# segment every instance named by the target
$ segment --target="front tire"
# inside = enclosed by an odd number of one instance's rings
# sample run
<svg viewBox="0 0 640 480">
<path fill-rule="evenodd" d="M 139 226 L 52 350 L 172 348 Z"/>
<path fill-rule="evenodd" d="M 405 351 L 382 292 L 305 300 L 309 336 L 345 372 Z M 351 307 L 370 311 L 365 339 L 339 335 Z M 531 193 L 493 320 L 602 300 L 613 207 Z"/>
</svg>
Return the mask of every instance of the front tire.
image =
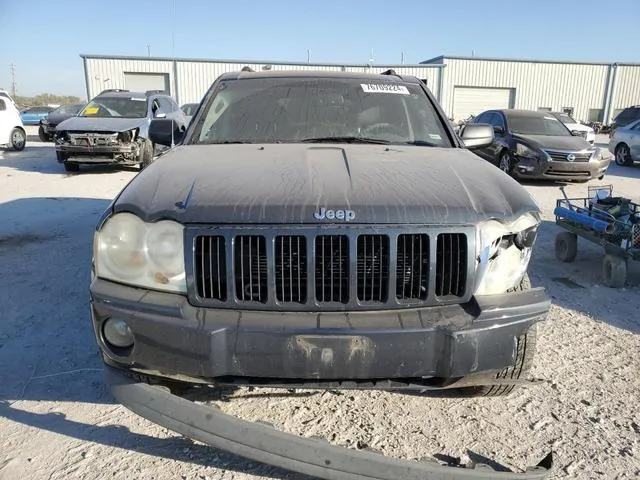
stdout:
<svg viewBox="0 0 640 480">
<path fill-rule="evenodd" d="M 21 151 L 25 149 L 26 143 L 26 135 L 25 131 L 17 127 L 12 130 L 10 135 L 11 143 L 12 148 L 17 151 Z"/>
<path fill-rule="evenodd" d="M 79 170 L 79 165 L 78 163 L 65 161 L 63 164 L 66 172 L 78 172 Z"/>
<path fill-rule="evenodd" d="M 568 263 L 573 262 L 577 255 L 577 235 L 570 232 L 562 232 L 557 235 L 555 241 L 555 253 L 558 260 Z"/>
<path fill-rule="evenodd" d="M 44 130 L 43 126 L 40 126 L 38 130 L 38 135 L 39 137 L 42 142 L 50 142 L 52 139 L 52 137 L 47 134 Z"/>
<path fill-rule="evenodd" d="M 145 140 L 141 148 L 138 161 L 139 159 L 140 170 L 142 170 L 149 166 L 153 162 L 154 146 L 149 140 Z"/>
<path fill-rule="evenodd" d="M 498 163 L 498 166 L 502 171 L 511 176 L 513 176 L 513 161 L 511 155 L 509 151 L 505 149 L 501 152 Z"/>
<path fill-rule="evenodd" d="M 532 367 L 537 335 L 537 327 L 534 323 L 527 331 L 517 338 L 516 353 L 516 359 L 514 365 L 507 367 L 494 375 L 497 380 L 516 379 L 526 377 Z M 457 396 L 468 397 L 487 397 L 506 396 L 513 392 L 517 385 L 504 384 L 502 385 L 488 385 L 468 387 L 464 387 L 456 390 Z M 516 294 L 531 289 L 531 284 L 528 274 L 525 274 L 520 284 L 506 292 Z"/>
<path fill-rule="evenodd" d="M 621 143 L 615 147 L 615 163 L 620 166 L 629 166 L 633 164 L 633 159 L 632 161 L 630 149 L 625 143 Z"/>
<path fill-rule="evenodd" d="M 603 260 L 602 269 L 603 267 L 603 281 L 605 285 L 611 288 L 621 288 L 625 286 L 627 275 L 627 261 L 624 259 L 614 255 L 606 254 Z"/>
</svg>

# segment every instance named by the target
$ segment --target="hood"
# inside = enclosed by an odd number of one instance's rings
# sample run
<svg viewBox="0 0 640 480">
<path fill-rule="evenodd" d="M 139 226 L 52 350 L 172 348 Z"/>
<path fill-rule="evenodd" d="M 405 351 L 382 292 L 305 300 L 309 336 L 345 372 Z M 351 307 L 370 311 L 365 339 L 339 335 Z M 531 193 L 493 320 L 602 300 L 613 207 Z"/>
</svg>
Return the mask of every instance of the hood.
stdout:
<svg viewBox="0 0 640 480">
<path fill-rule="evenodd" d="M 491 218 L 510 220 L 526 212 L 540 211 L 526 190 L 510 177 L 469 151 L 455 148 L 404 147 L 372 145 L 320 145 L 268 144 L 264 145 L 197 145 L 179 146 L 162 156 L 132 180 L 114 203 L 114 210 L 132 212 L 147 222 L 165 218 L 185 223 L 244 224 L 250 223 L 279 224 L 312 224 L 333 223 L 329 218 L 342 218 L 335 223 L 371 224 L 470 224 Z"/>
<path fill-rule="evenodd" d="M 570 130 L 582 131 L 590 133 L 594 130 L 589 126 L 578 123 L 569 123 L 564 125 Z"/>
<path fill-rule="evenodd" d="M 49 113 L 46 118 L 50 125 L 57 125 L 66 120 L 70 118 L 75 117 L 75 114 L 65 113 Z"/>
<path fill-rule="evenodd" d="M 562 136 L 540 135 L 531 135 L 513 134 L 513 137 L 517 140 L 521 140 L 525 143 L 540 149 L 552 149 L 578 151 L 593 148 L 583 137 L 575 136 Z"/>
<path fill-rule="evenodd" d="M 85 131 L 90 132 L 94 131 L 107 132 L 120 132 L 142 127 L 145 129 L 148 123 L 148 118 L 101 118 L 79 117 L 71 117 L 58 124 L 57 131 Z"/>
</svg>

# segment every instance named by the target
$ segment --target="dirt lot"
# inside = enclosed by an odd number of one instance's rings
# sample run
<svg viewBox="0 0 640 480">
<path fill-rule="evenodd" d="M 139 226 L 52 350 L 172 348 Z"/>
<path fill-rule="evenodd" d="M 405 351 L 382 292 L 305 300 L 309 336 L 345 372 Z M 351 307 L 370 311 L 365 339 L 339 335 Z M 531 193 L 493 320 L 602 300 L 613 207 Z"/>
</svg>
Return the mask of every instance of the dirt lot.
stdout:
<svg viewBox="0 0 640 480">
<path fill-rule="evenodd" d="M 303 479 L 300 475 L 253 463 L 190 441 L 146 421 L 114 403 L 102 382 L 98 352 L 90 325 L 88 297 L 92 228 L 112 197 L 136 174 L 135 170 L 124 171 L 105 168 L 85 168 L 80 175 L 68 175 L 56 161 L 52 145 L 37 142 L 31 130 L 30 142 L 23 153 L 0 151 L 0 479 L 65 479 L 69 478 L 162 479 L 253 479 L 274 478 Z M 584 243 L 575 264 L 560 264 L 553 255 L 553 240 L 557 230 L 552 221 L 553 202 L 560 194 L 556 184 L 537 183 L 526 186 L 544 210 L 544 221 L 531 266 L 532 282 L 547 287 L 555 302 L 548 321 L 540 326 L 537 362 L 532 375 L 544 382 L 523 388 L 506 399 L 461 400 L 375 392 L 312 393 L 303 391 L 294 396 L 265 395 L 265 390 L 238 390 L 219 405 L 226 411 L 247 419 L 267 421 L 284 430 L 307 436 L 319 435 L 336 444 L 362 448 L 369 445 L 385 454 L 402 458 L 469 455 L 489 457 L 516 471 L 536 463 L 551 449 L 557 454 L 552 478 L 640 478 L 640 264 L 633 265 L 628 288 L 615 291 L 602 286 L 599 279 L 601 251 Z M 617 193 L 640 200 L 640 168 L 613 168 L 603 183 L 612 183 Z M 570 185 L 567 190 L 576 197 L 586 193 L 586 185 Z"/>
</svg>

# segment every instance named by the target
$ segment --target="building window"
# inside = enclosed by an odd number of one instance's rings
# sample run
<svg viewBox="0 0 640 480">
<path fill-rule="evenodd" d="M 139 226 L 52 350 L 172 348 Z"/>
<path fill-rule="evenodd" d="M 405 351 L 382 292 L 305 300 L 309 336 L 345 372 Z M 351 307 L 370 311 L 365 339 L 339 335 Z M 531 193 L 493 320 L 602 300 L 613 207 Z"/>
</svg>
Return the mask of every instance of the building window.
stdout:
<svg viewBox="0 0 640 480">
<path fill-rule="evenodd" d="M 562 110 L 562 112 L 572 117 L 573 117 L 574 111 L 574 107 L 563 107 Z"/>
<path fill-rule="evenodd" d="M 598 122 L 602 123 L 604 118 L 603 116 L 604 112 L 603 109 L 589 109 L 588 112 L 588 121 L 591 122 Z"/>
<path fill-rule="evenodd" d="M 538 107 L 537 111 L 543 111 L 550 112 L 552 111 L 551 107 Z"/>
</svg>

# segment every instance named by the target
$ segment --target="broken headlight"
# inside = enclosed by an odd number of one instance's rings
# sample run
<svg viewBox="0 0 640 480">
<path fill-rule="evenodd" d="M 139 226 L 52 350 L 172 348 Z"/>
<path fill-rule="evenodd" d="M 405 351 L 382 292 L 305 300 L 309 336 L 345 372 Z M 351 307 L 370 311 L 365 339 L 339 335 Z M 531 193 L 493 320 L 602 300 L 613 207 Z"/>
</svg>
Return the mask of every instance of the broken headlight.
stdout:
<svg viewBox="0 0 640 480">
<path fill-rule="evenodd" d="M 153 223 L 146 223 L 133 214 L 127 213 L 120 213 L 109 218 L 95 235 L 94 242 L 94 260 L 98 277 L 140 287 L 176 292 L 186 292 L 186 281 L 184 261 L 184 253 L 183 226 L 177 222 L 166 220 Z"/>
<path fill-rule="evenodd" d="M 538 227 L 540 221 L 537 214 L 527 213 L 519 218 L 514 222 L 507 224 L 495 220 L 491 220 L 480 225 L 478 229 L 477 240 L 479 246 L 476 290 L 475 295 L 486 295 L 501 294 L 512 288 L 516 287 L 521 281 L 527 270 Z"/>
<path fill-rule="evenodd" d="M 137 135 L 137 129 L 127 131 L 118 133 L 117 138 L 118 141 L 122 143 L 129 143 L 135 139 Z"/>
</svg>

